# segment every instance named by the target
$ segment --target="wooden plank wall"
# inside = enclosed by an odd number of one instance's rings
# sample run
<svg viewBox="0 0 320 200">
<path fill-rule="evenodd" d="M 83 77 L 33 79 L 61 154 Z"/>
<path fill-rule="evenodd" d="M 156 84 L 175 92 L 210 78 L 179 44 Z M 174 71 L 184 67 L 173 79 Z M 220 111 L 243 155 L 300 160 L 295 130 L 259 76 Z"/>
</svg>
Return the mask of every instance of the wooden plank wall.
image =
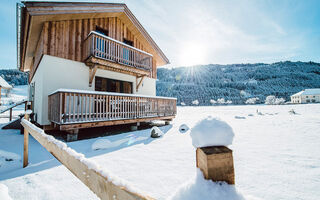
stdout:
<svg viewBox="0 0 320 200">
<path fill-rule="evenodd" d="M 82 43 L 87 37 L 90 32 L 95 30 L 97 25 L 102 28 L 108 30 L 109 34 L 108 36 L 117 40 L 122 41 L 125 37 L 125 39 L 133 41 L 134 47 L 150 53 L 149 49 L 139 40 L 137 36 L 133 34 L 131 30 L 117 17 L 109 17 L 107 18 L 101 18 L 73 20 L 45 22 L 43 27 L 44 39 L 47 42 L 44 45 L 44 50 L 45 54 L 73 60 L 82 62 L 83 58 Z"/>
</svg>

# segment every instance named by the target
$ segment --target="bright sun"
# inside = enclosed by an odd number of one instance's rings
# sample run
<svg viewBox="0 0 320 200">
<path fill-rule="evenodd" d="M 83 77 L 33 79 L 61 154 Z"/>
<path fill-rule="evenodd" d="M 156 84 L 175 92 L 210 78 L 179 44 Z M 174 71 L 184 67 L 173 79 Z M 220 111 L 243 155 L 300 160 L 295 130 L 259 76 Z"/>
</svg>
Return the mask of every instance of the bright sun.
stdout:
<svg viewBox="0 0 320 200">
<path fill-rule="evenodd" d="M 182 46 L 181 51 L 180 49 L 179 63 L 184 66 L 190 66 L 199 64 L 203 64 L 205 60 L 206 50 L 206 48 L 202 45 L 198 43 L 194 42 L 192 43 L 188 43 Z"/>
</svg>

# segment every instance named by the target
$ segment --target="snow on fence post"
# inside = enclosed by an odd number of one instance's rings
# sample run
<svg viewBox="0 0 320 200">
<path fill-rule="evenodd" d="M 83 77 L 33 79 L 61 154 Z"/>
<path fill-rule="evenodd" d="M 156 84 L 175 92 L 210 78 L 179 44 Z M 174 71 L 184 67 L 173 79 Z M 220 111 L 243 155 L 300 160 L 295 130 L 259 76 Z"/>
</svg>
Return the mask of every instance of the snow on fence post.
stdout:
<svg viewBox="0 0 320 200">
<path fill-rule="evenodd" d="M 29 135 L 28 131 L 25 127 L 24 129 L 24 147 L 23 151 L 24 149 L 23 156 L 23 168 L 25 168 L 28 164 L 28 151 Z M 29 120 L 29 114 L 26 112 L 24 116 L 25 121 L 26 120 Z"/>
<path fill-rule="evenodd" d="M 235 184 L 234 166 L 233 161 L 232 150 L 225 146 L 232 144 L 234 134 L 232 128 L 226 123 L 218 119 L 209 117 L 198 122 L 192 129 L 190 135 L 192 138 L 192 143 L 196 148 L 196 166 L 201 170 L 203 174 L 205 179 L 210 179 L 214 181 L 224 181 L 230 184 Z"/>
</svg>

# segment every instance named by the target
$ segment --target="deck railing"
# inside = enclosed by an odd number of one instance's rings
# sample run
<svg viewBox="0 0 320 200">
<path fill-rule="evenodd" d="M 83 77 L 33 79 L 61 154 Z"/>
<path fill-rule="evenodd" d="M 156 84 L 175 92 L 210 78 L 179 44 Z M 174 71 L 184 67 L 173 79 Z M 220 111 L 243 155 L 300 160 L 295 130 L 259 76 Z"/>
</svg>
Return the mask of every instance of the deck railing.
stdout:
<svg viewBox="0 0 320 200">
<path fill-rule="evenodd" d="M 58 90 L 49 96 L 48 102 L 49 116 L 49 120 L 57 124 L 65 124 L 80 123 L 101 121 L 120 120 L 130 119 L 149 118 L 171 116 L 176 115 L 176 99 L 174 98 L 144 96 L 140 96 L 129 94 L 89 91 L 75 90 Z"/>
<path fill-rule="evenodd" d="M 152 69 L 152 55 L 139 49 L 135 48 L 131 46 L 96 32 L 91 32 L 86 39 L 83 44 L 84 56 L 84 60 L 88 59 L 89 57 L 93 57 L 98 58 L 109 61 L 133 67 L 140 69 L 151 71 Z"/>
</svg>

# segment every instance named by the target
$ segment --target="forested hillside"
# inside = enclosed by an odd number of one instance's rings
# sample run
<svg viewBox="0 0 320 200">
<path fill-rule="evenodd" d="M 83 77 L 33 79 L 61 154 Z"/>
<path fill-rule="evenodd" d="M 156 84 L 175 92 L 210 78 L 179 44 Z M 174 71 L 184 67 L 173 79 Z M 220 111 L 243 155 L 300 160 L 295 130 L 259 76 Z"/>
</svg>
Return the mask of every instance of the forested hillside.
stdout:
<svg viewBox="0 0 320 200">
<path fill-rule="evenodd" d="M 178 104 L 184 103 L 191 106 L 192 101 L 198 100 L 199 105 L 209 105 L 219 99 L 224 98 L 226 103 L 228 99 L 230 104 L 244 104 L 250 98 L 259 97 L 258 103 L 264 102 L 267 95 L 273 95 L 289 100 L 291 95 L 306 88 L 320 88 L 320 64 L 312 62 L 291 62 L 287 61 L 270 64 L 259 63 L 255 64 L 209 65 L 189 67 L 182 67 L 169 69 L 163 68 L 158 68 L 157 95 L 160 96 L 178 97 Z"/>
<path fill-rule="evenodd" d="M 24 73 L 19 71 L 20 70 L 14 69 L 4 69 L 0 70 L 0 76 L 6 80 L 9 84 L 14 86 L 15 85 L 27 85 L 28 83 L 28 73 Z"/>
</svg>

